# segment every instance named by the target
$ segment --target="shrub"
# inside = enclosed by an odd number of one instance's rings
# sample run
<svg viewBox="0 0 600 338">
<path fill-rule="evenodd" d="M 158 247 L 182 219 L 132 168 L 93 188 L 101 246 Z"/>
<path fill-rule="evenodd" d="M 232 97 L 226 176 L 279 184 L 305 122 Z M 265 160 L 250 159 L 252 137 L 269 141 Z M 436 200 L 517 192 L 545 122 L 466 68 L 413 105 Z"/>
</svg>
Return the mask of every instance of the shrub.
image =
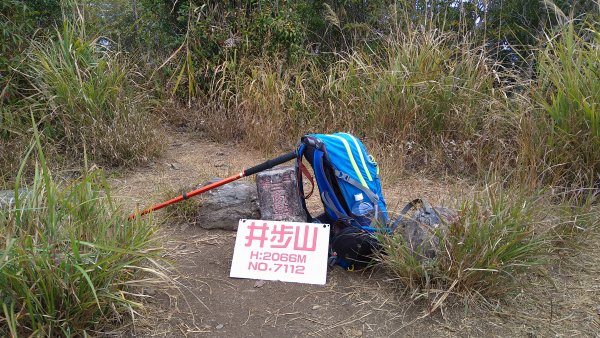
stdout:
<svg viewBox="0 0 600 338">
<path fill-rule="evenodd" d="M 77 336 L 89 334 L 93 330 L 101 329 L 109 323 L 121 320 L 141 305 L 140 298 L 136 294 L 136 287 L 160 277 L 164 277 L 154 260 L 159 252 L 153 237 L 155 229 L 151 221 L 141 218 L 131 221 L 113 205 L 106 182 L 100 171 L 88 172 L 81 178 L 64 187 L 55 183 L 47 167 L 38 138 L 37 144 L 39 165 L 35 172 L 35 177 L 27 195 L 17 201 L 13 207 L 5 210 L 0 209 L 0 298 L 2 302 L 0 321 L 0 331 L 1 335 L 54 336 Z"/>
</svg>

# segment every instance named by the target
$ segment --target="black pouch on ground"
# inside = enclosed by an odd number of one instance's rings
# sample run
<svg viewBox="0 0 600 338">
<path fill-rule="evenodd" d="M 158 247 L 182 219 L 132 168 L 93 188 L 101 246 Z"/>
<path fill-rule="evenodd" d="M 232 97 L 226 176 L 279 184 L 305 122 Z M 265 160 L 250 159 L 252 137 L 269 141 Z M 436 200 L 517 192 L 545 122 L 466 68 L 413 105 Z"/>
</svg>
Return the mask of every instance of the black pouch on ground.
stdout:
<svg viewBox="0 0 600 338">
<path fill-rule="evenodd" d="M 381 245 L 373 235 L 367 231 L 343 222 L 338 221 L 332 226 L 331 248 L 332 254 L 336 261 L 335 263 L 348 270 L 362 269 L 370 264 L 373 259 L 373 255 L 381 249 Z"/>
</svg>

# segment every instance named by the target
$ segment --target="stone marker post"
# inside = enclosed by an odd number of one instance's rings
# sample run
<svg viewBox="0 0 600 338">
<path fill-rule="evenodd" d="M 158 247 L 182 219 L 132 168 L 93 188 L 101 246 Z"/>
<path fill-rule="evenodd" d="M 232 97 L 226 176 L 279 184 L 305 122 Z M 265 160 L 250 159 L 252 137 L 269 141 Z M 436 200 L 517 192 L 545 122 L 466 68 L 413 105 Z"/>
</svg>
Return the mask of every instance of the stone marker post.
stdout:
<svg viewBox="0 0 600 338">
<path fill-rule="evenodd" d="M 297 172 L 295 167 L 287 166 L 268 170 L 257 174 L 256 179 L 261 217 L 264 220 L 306 222 L 306 214 L 302 206 L 297 183 Z"/>
</svg>

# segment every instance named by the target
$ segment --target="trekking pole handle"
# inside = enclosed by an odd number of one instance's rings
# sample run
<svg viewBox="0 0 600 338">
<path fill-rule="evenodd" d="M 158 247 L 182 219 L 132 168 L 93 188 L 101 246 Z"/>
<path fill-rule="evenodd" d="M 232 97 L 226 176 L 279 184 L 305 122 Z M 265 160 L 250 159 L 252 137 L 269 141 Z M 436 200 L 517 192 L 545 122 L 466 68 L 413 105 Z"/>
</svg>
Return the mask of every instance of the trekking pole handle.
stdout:
<svg viewBox="0 0 600 338">
<path fill-rule="evenodd" d="M 293 151 L 286 154 L 282 155 L 278 157 L 264 162 L 260 164 L 250 168 L 243 171 L 243 176 L 249 176 L 257 173 L 271 168 L 275 166 L 289 161 L 296 158 L 296 151 Z"/>
</svg>

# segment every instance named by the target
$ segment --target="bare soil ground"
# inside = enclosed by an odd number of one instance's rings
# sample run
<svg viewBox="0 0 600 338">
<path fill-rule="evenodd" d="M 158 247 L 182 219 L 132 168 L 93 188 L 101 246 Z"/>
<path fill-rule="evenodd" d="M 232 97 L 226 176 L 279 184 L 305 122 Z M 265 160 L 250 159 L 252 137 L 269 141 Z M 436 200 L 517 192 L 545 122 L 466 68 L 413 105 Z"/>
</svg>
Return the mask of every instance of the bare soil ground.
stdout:
<svg viewBox="0 0 600 338">
<path fill-rule="evenodd" d="M 583 243 L 580 252 L 557 260 L 551 267 L 525 277 L 520 291 L 501 300 L 465 299 L 450 295 L 441 309 L 429 314 L 434 295 L 408 294 L 382 271 L 376 269 L 365 272 L 346 272 L 337 267 L 329 270 L 325 287 L 278 282 L 228 278 L 236 233 L 219 230 L 205 230 L 192 224 L 168 222 L 160 212 L 156 215 L 164 221 L 160 233 L 166 252 L 165 257 L 172 263 L 171 274 L 176 286 L 162 286 L 146 290 L 148 297 L 145 311 L 137 316 L 128 329 L 129 335 L 144 337 L 301 337 L 309 336 L 330 337 L 373 337 L 522 336 L 531 337 L 564 336 L 600 337 L 600 235 L 593 236 Z M 195 140 L 188 134 L 173 133 L 164 141 L 167 145 L 166 155 L 153 163 L 112 177 L 110 181 L 115 194 L 129 208 L 141 207 L 160 201 L 166 191 L 192 187 L 215 176 L 225 177 L 265 160 L 261 154 L 237 145 Z M 394 186 L 386 185 L 385 170 L 382 174 L 385 195 L 391 210 L 397 210 L 414 197 L 423 197 L 438 205 L 454 206 L 458 197 L 470 193 L 471 189 L 465 182 L 445 177 L 433 180 L 416 177 L 401 177 Z"/>
</svg>

